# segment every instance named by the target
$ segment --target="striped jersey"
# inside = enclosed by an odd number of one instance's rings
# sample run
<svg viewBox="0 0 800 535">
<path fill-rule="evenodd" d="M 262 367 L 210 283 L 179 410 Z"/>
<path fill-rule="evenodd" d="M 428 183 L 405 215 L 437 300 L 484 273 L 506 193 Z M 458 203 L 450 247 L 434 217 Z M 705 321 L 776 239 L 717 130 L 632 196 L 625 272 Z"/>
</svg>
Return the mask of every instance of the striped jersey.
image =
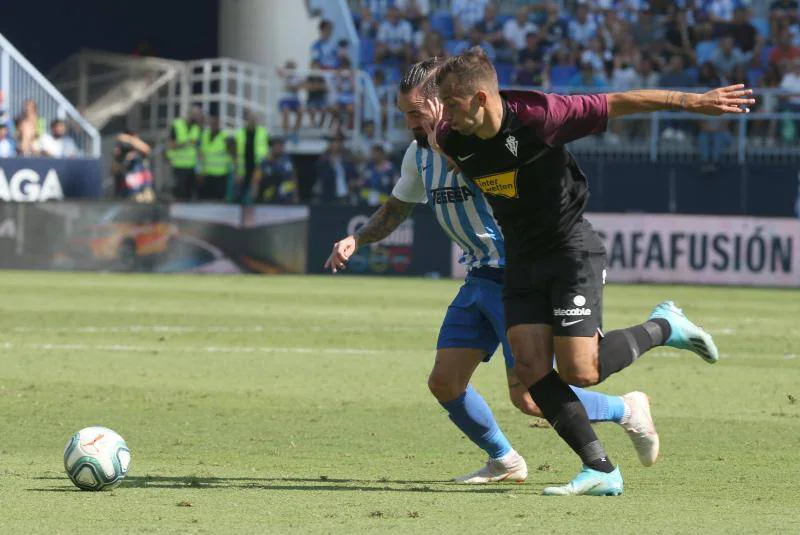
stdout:
<svg viewBox="0 0 800 535">
<path fill-rule="evenodd" d="M 402 165 L 400 177 L 391 194 L 402 202 L 415 203 L 427 203 L 433 210 L 442 229 L 464 251 L 460 261 L 469 269 L 482 266 L 505 267 L 505 248 L 502 234 L 489 205 L 478 188 L 468 179 L 461 174 L 448 169 L 447 160 L 441 155 L 428 148 L 419 147 L 416 141 L 412 141 L 405 154 Z"/>
</svg>

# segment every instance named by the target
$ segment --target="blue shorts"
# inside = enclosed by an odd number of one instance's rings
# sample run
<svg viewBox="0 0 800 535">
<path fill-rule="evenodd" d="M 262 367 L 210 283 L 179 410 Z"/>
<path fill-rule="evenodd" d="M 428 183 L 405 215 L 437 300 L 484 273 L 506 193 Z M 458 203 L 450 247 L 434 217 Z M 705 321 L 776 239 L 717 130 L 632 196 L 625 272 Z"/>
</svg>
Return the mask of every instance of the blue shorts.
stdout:
<svg viewBox="0 0 800 535">
<path fill-rule="evenodd" d="M 295 112 L 299 111 L 300 105 L 300 101 L 296 99 L 282 99 L 279 103 L 279 110 L 282 111 L 287 110 Z"/>
<path fill-rule="evenodd" d="M 439 333 L 437 348 L 465 348 L 485 350 L 488 354 L 484 361 L 488 362 L 499 345 L 502 344 L 506 367 L 510 370 L 514 365 L 514 359 L 506 335 L 503 300 L 503 285 L 499 282 L 470 274 L 449 306 Z M 481 268 L 498 271 L 493 268 Z"/>
</svg>

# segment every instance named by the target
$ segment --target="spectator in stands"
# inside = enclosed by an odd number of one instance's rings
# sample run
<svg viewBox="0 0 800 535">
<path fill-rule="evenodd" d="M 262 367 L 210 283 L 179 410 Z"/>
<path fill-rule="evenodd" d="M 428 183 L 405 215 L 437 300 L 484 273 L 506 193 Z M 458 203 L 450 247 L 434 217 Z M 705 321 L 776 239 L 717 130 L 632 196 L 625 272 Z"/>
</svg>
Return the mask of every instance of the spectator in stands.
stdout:
<svg viewBox="0 0 800 535">
<path fill-rule="evenodd" d="M 615 9 L 609 9 L 603 12 L 602 24 L 600 26 L 598 36 L 603 40 L 604 49 L 613 50 L 618 39 L 622 36 L 630 33 L 630 24 L 621 18 Z"/>
<path fill-rule="evenodd" d="M 386 20 L 381 22 L 377 38 L 376 57 L 376 62 L 379 63 L 386 61 L 395 61 L 400 63 L 402 69 L 411 62 L 413 52 L 412 47 L 413 31 L 411 25 L 408 21 L 402 19 L 400 10 L 396 6 L 391 6 L 388 10 Z"/>
<path fill-rule="evenodd" d="M 351 130 L 353 123 L 355 100 L 355 78 L 349 58 L 342 59 L 340 67 L 336 72 L 334 76 L 333 82 L 335 90 L 335 107 L 334 122 L 339 134 L 344 126 Z"/>
<path fill-rule="evenodd" d="M 319 23 L 319 38 L 311 45 L 311 53 L 312 61 L 318 62 L 321 68 L 326 69 L 333 69 L 337 67 L 336 44 L 332 38 L 333 30 L 333 25 L 329 20 L 325 19 Z"/>
<path fill-rule="evenodd" d="M 170 163 L 172 170 L 172 195 L 175 200 L 191 200 L 199 195 L 196 173 L 199 146 L 203 125 L 203 115 L 202 108 L 198 105 L 193 105 L 187 119 L 177 118 L 172 123 L 167 147 L 166 156 Z"/>
<path fill-rule="evenodd" d="M 685 56 L 677 53 L 670 58 L 660 78 L 660 86 L 667 88 L 685 89 L 695 85 L 695 81 L 691 75 L 686 72 Z"/>
<path fill-rule="evenodd" d="M 389 11 L 395 4 L 397 0 L 360 0 L 362 8 L 369 10 L 374 18 L 379 21 L 385 19 Z"/>
<path fill-rule="evenodd" d="M 729 125 L 728 121 L 718 120 L 702 121 L 699 126 L 700 130 L 698 138 L 699 148 L 704 172 L 713 172 L 716 168 L 715 164 L 719 161 L 722 152 L 730 142 L 731 137 L 728 131 Z M 707 61 L 701 65 L 698 80 L 698 86 L 704 88 L 712 88 L 724 86 L 727 82 L 726 78 L 719 73 L 711 62 Z"/>
<path fill-rule="evenodd" d="M 635 23 L 632 27 L 632 31 L 635 43 L 642 51 L 642 53 L 652 54 L 654 57 L 662 52 L 664 42 L 665 28 L 649 9 L 638 12 L 638 17 Z"/>
<path fill-rule="evenodd" d="M 444 40 L 443 36 L 439 32 L 433 31 L 426 35 L 418 52 L 417 61 L 421 61 L 433 57 L 445 58 L 448 55 L 445 49 Z"/>
<path fill-rule="evenodd" d="M 23 104 L 23 110 L 15 119 L 14 123 L 16 134 L 16 141 L 18 153 L 22 156 L 29 157 L 38 156 L 37 146 L 40 135 L 45 132 L 45 125 L 44 118 L 40 117 L 38 113 L 38 108 L 34 100 L 26 100 Z"/>
<path fill-rule="evenodd" d="M 359 199 L 360 203 L 370 206 L 378 206 L 383 204 L 388 198 L 397 177 L 397 172 L 389 158 L 384 148 L 381 144 L 376 144 L 372 147 L 371 158 L 364 166 L 361 172 L 361 178 L 359 186 Z"/>
<path fill-rule="evenodd" d="M 622 92 L 631 90 L 638 87 L 638 78 L 636 68 L 637 60 L 628 59 L 622 56 L 615 56 L 613 63 L 613 67 L 611 79 L 611 87 L 616 91 Z"/>
<path fill-rule="evenodd" d="M 115 193 L 117 197 L 140 202 L 153 202 L 155 198 L 154 180 L 150 167 L 148 158 L 151 152 L 151 147 L 139 137 L 136 132 L 128 130 L 118 135 L 114 149 L 111 170 L 115 180 Z"/>
<path fill-rule="evenodd" d="M 476 23 L 475 27 L 483 36 L 484 41 L 491 45 L 495 52 L 497 61 L 514 62 L 513 49 L 507 45 L 506 39 L 503 33 L 503 23 L 497 18 L 497 10 L 494 4 L 488 3 L 485 9 L 484 17 Z"/>
<path fill-rule="evenodd" d="M 469 33 L 469 41 L 460 41 L 453 51 L 456 56 L 475 46 L 481 47 L 484 51 L 489 59 L 493 62 L 496 60 L 496 53 L 491 44 L 484 39 L 484 34 L 475 26 Z"/>
<path fill-rule="evenodd" d="M 543 4 L 542 10 L 539 12 L 542 16 L 537 24 L 546 40 L 551 43 L 556 43 L 569 36 L 569 30 L 568 21 L 561 16 L 561 11 L 557 2 L 550 1 Z"/>
<path fill-rule="evenodd" d="M 570 82 L 575 74 L 578 73 L 578 68 L 570 50 L 560 46 L 551 56 L 549 78 L 551 86 L 555 92 L 559 89 L 570 85 Z"/>
<path fill-rule="evenodd" d="M 364 6 L 361 10 L 360 15 L 355 22 L 356 28 L 360 38 L 372 39 L 376 39 L 380 23 L 376 20 L 371 11 L 368 7 Z"/>
<path fill-rule="evenodd" d="M 414 33 L 412 41 L 413 48 L 418 52 L 421 50 L 426 39 L 433 31 L 431 23 L 429 19 L 423 19 L 418 26 L 418 29 Z"/>
<path fill-rule="evenodd" d="M 526 43 L 524 48 L 520 49 L 517 55 L 516 60 L 517 65 L 521 65 L 531 60 L 541 68 L 545 63 L 547 52 L 547 45 L 540 33 L 531 32 L 527 34 L 525 41 Z"/>
<path fill-rule="evenodd" d="M 198 179 L 200 186 L 200 199 L 214 201 L 222 201 L 232 193 L 233 185 L 233 172 L 238 166 L 236 141 L 221 129 L 219 117 L 212 114 L 208 119 L 208 125 L 201 136 L 200 149 L 201 173 Z"/>
<path fill-rule="evenodd" d="M 74 140 L 68 135 L 65 121 L 60 119 L 54 119 L 51 123 L 51 129 L 50 133 L 45 133 L 40 136 L 35 145 L 35 151 L 44 157 L 55 158 L 74 158 L 80 156 L 80 152 Z"/>
<path fill-rule="evenodd" d="M 774 36 L 779 34 L 782 29 L 787 26 L 797 22 L 800 8 L 800 3 L 796 0 L 775 0 L 770 5 L 769 19 L 770 23 L 770 34 Z"/>
<path fill-rule="evenodd" d="M 296 68 L 296 63 L 292 60 L 288 60 L 283 68 L 278 68 L 278 75 L 282 78 L 283 89 L 280 97 L 278 106 L 282 116 L 282 131 L 284 135 L 289 137 L 295 141 L 297 141 L 303 113 L 299 94 L 299 90 L 305 88 L 305 81 L 302 76 L 297 73 Z M 294 116 L 294 122 L 290 127 L 290 120 L 292 113 Z"/>
<path fill-rule="evenodd" d="M 451 10 L 454 20 L 455 34 L 458 39 L 463 39 L 472 28 L 484 17 L 486 7 L 491 0 L 452 0 L 451 5 Z"/>
<path fill-rule="evenodd" d="M 725 78 L 730 79 L 732 72 L 736 66 L 745 64 L 750 60 L 749 56 L 743 53 L 739 48 L 735 47 L 733 36 L 727 35 L 719 40 L 718 46 L 712 55 L 710 60 L 714 65 L 717 71 Z"/>
<path fill-rule="evenodd" d="M 754 120 L 754 133 L 758 136 L 754 140 L 755 143 L 762 143 L 772 147 L 776 142 L 777 125 L 778 123 L 776 119 Z M 780 88 L 780 86 L 783 76 L 781 69 L 777 64 L 772 63 L 768 65 L 765 73 L 760 82 L 759 87 L 772 90 Z M 756 101 L 753 111 L 764 113 L 777 113 L 779 110 L 779 97 L 773 94 L 759 92 L 759 97 Z"/>
<path fill-rule="evenodd" d="M 573 87 L 583 87 L 595 89 L 608 87 L 604 77 L 598 75 L 591 63 L 581 63 L 579 72 L 573 75 L 568 84 Z"/>
<path fill-rule="evenodd" d="M 242 204 L 250 204 L 254 199 L 253 193 L 261 163 L 267 156 L 269 151 L 269 134 L 265 126 L 261 125 L 257 115 L 252 111 L 247 111 L 245 118 L 245 126 L 236 131 L 235 135 L 236 153 L 236 166 L 234 170 L 235 182 L 233 189 L 228 196 L 230 201 Z"/>
<path fill-rule="evenodd" d="M 299 203 L 298 181 L 296 172 L 290 156 L 286 153 L 284 141 L 279 138 L 271 140 L 269 156 L 261 162 L 261 171 L 258 176 L 258 180 L 254 184 L 254 198 L 261 202 L 280 204 L 295 204 Z"/>
<path fill-rule="evenodd" d="M 545 87 L 549 86 L 549 82 L 546 77 L 546 72 L 536 60 L 529 56 L 522 61 L 518 62 L 512 78 L 512 82 L 515 86 L 534 87 Z M 520 52 L 524 54 L 524 50 Z"/>
<path fill-rule="evenodd" d="M 737 1 L 733 0 L 708 0 L 705 6 L 705 11 L 708 18 L 714 25 L 727 25 L 733 20 L 735 8 L 737 7 Z"/>
<path fill-rule="evenodd" d="M 632 68 L 634 72 L 642 56 L 642 53 L 636 45 L 632 34 L 628 33 L 619 37 L 617 43 L 614 55 L 616 67 L 617 61 L 618 59 L 620 64 L 626 68 Z"/>
<path fill-rule="evenodd" d="M 582 64 L 588 64 L 592 66 L 596 76 L 600 77 L 603 81 L 607 80 L 606 72 L 608 67 L 613 65 L 613 56 L 611 52 L 605 49 L 601 38 L 597 36 L 591 38 L 587 49 L 582 52 L 580 60 Z"/>
<path fill-rule="evenodd" d="M 646 89 L 656 88 L 660 86 L 660 74 L 654 70 L 653 61 L 649 58 L 645 57 L 640 59 L 636 67 L 636 73 L 637 77 L 635 83 L 637 88 Z"/>
<path fill-rule="evenodd" d="M 10 158 L 15 157 L 17 153 L 16 149 L 16 145 L 10 134 L 9 124 L 7 118 L 4 114 L 0 114 L 0 158 Z"/>
<path fill-rule="evenodd" d="M 751 54 L 755 50 L 758 34 L 757 30 L 750 21 L 748 8 L 740 5 L 735 8 L 732 22 L 729 27 L 728 33 L 733 37 L 734 45 L 746 54 Z"/>
<path fill-rule="evenodd" d="M 520 6 L 517 10 L 514 18 L 507 20 L 503 28 L 503 35 L 511 49 L 518 52 L 527 47 L 527 35 L 537 33 L 537 28 L 535 24 L 530 21 L 530 9 L 526 6 Z"/>
<path fill-rule="evenodd" d="M 322 203 L 347 204 L 355 204 L 354 192 L 357 184 L 357 172 L 351 156 L 345 152 L 342 137 L 336 137 L 330 141 L 328 149 L 319 159 L 317 166 L 317 181 L 314 186 L 316 196 Z"/>
<path fill-rule="evenodd" d="M 576 7 L 575 17 L 568 23 L 568 34 L 571 40 L 584 47 L 588 45 L 589 40 L 598 34 L 598 25 L 596 19 L 590 16 L 589 7 L 586 2 L 582 2 Z"/>
<path fill-rule="evenodd" d="M 789 93 L 789 96 L 783 96 L 780 108 L 781 110 L 793 113 L 800 113 L 800 59 L 795 59 L 787 65 L 789 66 L 780 83 L 780 88 Z M 794 120 L 795 128 L 795 133 L 800 125 L 800 121 Z"/>
<path fill-rule="evenodd" d="M 677 9 L 673 14 L 669 22 L 666 27 L 664 47 L 665 47 L 665 53 L 669 56 L 679 54 L 684 57 L 684 63 L 688 65 L 695 63 L 695 48 L 698 42 L 694 26 L 688 25 L 687 15 L 687 11 L 682 9 Z"/>
<path fill-rule="evenodd" d="M 307 96 L 306 107 L 309 117 L 310 122 L 313 127 L 319 128 L 324 124 L 329 105 L 328 102 L 328 85 L 326 77 L 322 70 L 322 66 L 319 61 L 315 60 L 311 64 L 311 72 L 306 81 Z"/>
<path fill-rule="evenodd" d="M 430 15 L 431 9 L 429 0 L 394 0 L 394 4 L 400 9 L 402 17 L 409 21 L 414 28 L 419 28 L 428 17 Z"/>
<path fill-rule="evenodd" d="M 785 70 L 792 61 L 800 57 L 800 47 L 794 46 L 792 42 L 792 37 L 788 28 L 782 28 L 779 33 L 776 40 L 776 45 L 769 56 L 769 62 L 777 64 Z"/>
<path fill-rule="evenodd" d="M 350 56 L 350 45 L 349 41 L 345 39 L 340 39 L 337 44 L 336 54 L 337 60 L 337 69 L 341 68 L 343 61 L 348 60 L 352 66 L 352 59 Z"/>
</svg>

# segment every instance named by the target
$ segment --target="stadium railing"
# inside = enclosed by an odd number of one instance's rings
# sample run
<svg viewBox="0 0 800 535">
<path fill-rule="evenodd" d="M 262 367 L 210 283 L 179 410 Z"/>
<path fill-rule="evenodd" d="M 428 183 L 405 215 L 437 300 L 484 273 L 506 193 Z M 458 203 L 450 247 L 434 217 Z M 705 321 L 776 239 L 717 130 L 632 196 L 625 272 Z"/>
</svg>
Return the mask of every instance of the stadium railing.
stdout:
<svg viewBox="0 0 800 535">
<path fill-rule="evenodd" d="M 25 100 L 32 100 L 36 103 L 40 117 L 44 118 L 48 126 L 51 121 L 57 118 L 67 120 L 75 127 L 72 133 L 76 143 L 83 153 L 95 157 L 101 157 L 101 144 L 100 135 L 95 127 L 85 120 L 65 96 L 20 53 L 4 36 L 0 33 L 0 89 L 5 93 L 7 110 L 12 115 L 21 110 Z"/>
<path fill-rule="evenodd" d="M 784 112 L 753 112 L 734 116 L 710 117 L 680 112 L 661 112 L 631 116 L 614 120 L 609 128 L 610 135 L 586 138 L 573 143 L 570 147 L 577 153 L 629 160 L 648 161 L 694 161 L 700 158 L 698 139 L 701 124 L 722 121 L 728 125 L 716 125 L 731 134 L 721 153 L 720 160 L 743 163 L 747 161 L 800 162 L 800 113 Z M 385 90 L 383 104 L 387 112 L 386 128 L 387 136 L 394 141 L 408 138 L 402 115 L 396 110 L 397 87 L 390 87 Z M 799 96 L 779 89 L 756 89 L 756 99 Z M 581 87 L 560 87 L 552 90 L 561 94 L 584 94 L 612 90 Z M 776 122 L 774 137 L 764 136 L 760 130 L 768 127 L 768 122 Z M 549 93 L 549 89 L 513 86 L 505 89 L 538 89 Z M 682 88 L 688 92 L 703 92 L 704 88 Z M 784 127 L 794 134 L 785 137 L 781 134 Z M 667 134 L 668 129 L 679 133 L 674 136 Z M 613 126 L 619 122 L 624 124 L 620 127 Z M 619 139 L 614 138 L 614 134 L 619 134 Z"/>
</svg>

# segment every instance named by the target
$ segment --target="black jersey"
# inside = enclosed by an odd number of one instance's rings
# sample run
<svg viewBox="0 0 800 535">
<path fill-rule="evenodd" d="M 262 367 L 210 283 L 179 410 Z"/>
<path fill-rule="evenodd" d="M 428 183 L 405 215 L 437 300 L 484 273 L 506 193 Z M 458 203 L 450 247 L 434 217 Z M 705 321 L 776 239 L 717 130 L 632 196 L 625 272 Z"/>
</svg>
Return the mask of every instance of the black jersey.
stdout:
<svg viewBox="0 0 800 535">
<path fill-rule="evenodd" d="M 603 249 L 598 239 L 584 244 L 590 225 L 582 218 L 588 199 L 587 179 L 574 158 L 563 145 L 573 140 L 606 130 L 608 118 L 607 95 L 566 96 L 530 91 L 502 91 L 503 119 L 499 134 L 489 139 L 463 135 L 451 129 L 447 123 L 440 123 L 436 133 L 439 146 L 478 187 L 485 195 L 504 234 L 507 255 L 535 258 L 558 248 Z"/>
</svg>

